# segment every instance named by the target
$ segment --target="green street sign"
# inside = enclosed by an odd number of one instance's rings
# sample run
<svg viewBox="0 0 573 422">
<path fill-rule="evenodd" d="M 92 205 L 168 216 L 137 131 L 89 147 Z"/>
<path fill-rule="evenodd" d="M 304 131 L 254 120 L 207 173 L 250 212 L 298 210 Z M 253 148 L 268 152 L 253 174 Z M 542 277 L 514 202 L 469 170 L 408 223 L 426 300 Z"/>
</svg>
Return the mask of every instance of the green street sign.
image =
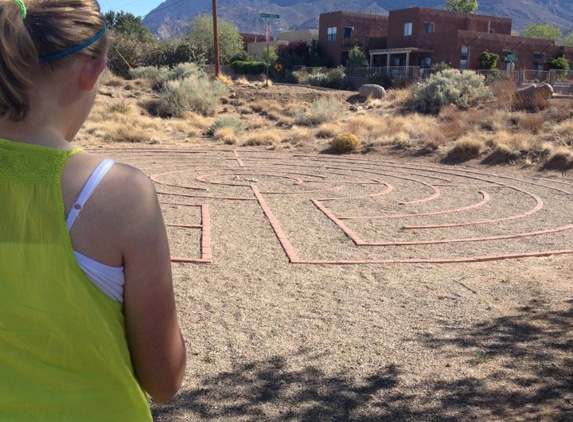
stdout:
<svg viewBox="0 0 573 422">
<path fill-rule="evenodd" d="M 275 19 L 279 19 L 280 17 L 280 15 L 276 14 L 260 13 L 260 17 L 262 18 Z"/>
</svg>

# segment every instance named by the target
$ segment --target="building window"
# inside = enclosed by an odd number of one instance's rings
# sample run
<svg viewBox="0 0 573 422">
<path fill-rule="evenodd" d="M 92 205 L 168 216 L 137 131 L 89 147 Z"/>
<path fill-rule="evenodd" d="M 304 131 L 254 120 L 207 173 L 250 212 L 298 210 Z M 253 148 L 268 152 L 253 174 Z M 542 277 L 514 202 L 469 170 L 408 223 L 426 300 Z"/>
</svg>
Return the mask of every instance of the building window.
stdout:
<svg viewBox="0 0 573 422">
<path fill-rule="evenodd" d="M 347 39 L 351 38 L 352 37 L 352 33 L 354 29 L 353 27 L 344 27 L 344 38 Z"/>
<path fill-rule="evenodd" d="M 545 53 L 534 53 L 533 56 L 533 61 L 536 63 L 544 63 L 545 61 Z"/>
<path fill-rule="evenodd" d="M 425 33 L 433 33 L 434 31 L 434 23 L 432 22 L 424 22 L 423 26 L 424 32 Z"/>
<path fill-rule="evenodd" d="M 404 36 L 411 36 L 412 34 L 412 23 L 410 22 L 404 24 Z"/>
<path fill-rule="evenodd" d="M 460 53 L 460 70 L 468 69 L 469 55 L 469 46 L 461 46 Z"/>
<path fill-rule="evenodd" d="M 327 40 L 328 42 L 332 42 L 336 41 L 337 28 L 335 27 L 329 27 L 327 30 Z"/>
</svg>

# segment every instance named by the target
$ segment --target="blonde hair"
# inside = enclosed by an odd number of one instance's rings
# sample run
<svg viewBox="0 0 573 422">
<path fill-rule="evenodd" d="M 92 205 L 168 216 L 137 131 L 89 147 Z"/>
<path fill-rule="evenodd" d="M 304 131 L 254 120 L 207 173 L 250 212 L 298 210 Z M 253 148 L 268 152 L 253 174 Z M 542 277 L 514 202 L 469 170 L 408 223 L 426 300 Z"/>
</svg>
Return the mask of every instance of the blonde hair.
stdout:
<svg viewBox="0 0 573 422">
<path fill-rule="evenodd" d="M 39 57 L 43 57 L 71 49 L 94 38 L 104 28 L 105 23 L 96 0 L 24 0 L 27 13 L 24 18 L 18 3 L 12 0 L 0 0 L 0 118 L 6 117 L 11 121 L 18 121 L 25 118 L 30 109 L 30 93 L 34 87 L 34 73 L 57 70 L 79 54 L 97 57 L 103 57 L 107 52 L 109 40 L 106 34 L 77 52 L 43 62 L 39 62 Z"/>
</svg>

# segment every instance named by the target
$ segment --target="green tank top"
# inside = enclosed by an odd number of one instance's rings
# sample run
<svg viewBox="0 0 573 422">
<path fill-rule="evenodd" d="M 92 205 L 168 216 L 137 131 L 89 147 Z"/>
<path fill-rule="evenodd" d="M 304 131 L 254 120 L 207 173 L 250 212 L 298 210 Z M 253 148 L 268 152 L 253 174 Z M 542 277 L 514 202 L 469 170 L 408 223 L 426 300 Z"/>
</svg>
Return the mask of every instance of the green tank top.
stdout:
<svg viewBox="0 0 573 422">
<path fill-rule="evenodd" d="M 76 262 L 66 226 L 61 184 L 63 166 L 69 157 L 80 150 L 64 151 L 0 139 L 0 421 L 125 422 L 152 421 L 147 399 L 134 374 L 127 343 L 122 305 L 105 295 L 86 276 Z"/>
</svg>

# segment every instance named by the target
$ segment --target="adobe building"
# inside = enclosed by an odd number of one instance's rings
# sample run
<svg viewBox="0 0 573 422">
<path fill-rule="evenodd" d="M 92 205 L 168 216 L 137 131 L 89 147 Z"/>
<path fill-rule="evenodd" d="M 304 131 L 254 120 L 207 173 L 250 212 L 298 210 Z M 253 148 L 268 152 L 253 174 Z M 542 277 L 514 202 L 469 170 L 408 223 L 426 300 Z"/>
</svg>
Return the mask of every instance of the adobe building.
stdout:
<svg viewBox="0 0 573 422">
<path fill-rule="evenodd" d="M 268 48 L 266 47 L 277 48 L 283 44 L 287 44 L 294 41 L 304 41 L 308 43 L 314 40 L 318 39 L 318 30 L 314 29 L 304 29 L 306 30 L 284 31 L 277 34 L 276 40 L 271 39 L 270 43 L 267 44 L 264 34 L 259 39 L 247 44 L 247 52 L 252 56 L 254 60 L 261 60 L 263 52 Z"/>
<path fill-rule="evenodd" d="M 360 46 L 365 46 L 362 50 L 369 58 L 371 67 L 417 66 L 422 69 L 429 68 L 436 63 L 444 62 L 457 69 L 480 69 L 480 56 L 486 51 L 500 55 L 499 69 L 509 71 L 524 69 L 545 70 L 547 60 L 563 54 L 568 61 L 573 61 L 573 48 L 569 47 L 556 46 L 554 41 L 516 36 L 511 36 L 512 20 L 507 18 L 416 7 L 411 8 L 390 11 L 385 28 L 385 32 L 377 31 L 375 42 L 364 41 Z M 333 59 L 341 57 L 339 62 L 343 64 L 344 44 L 323 42 L 323 34 L 331 27 L 346 25 L 346 20 L 342 18 L 347 12 L 337 12 L 321 15 L 319 33 L 319 38 L 324 54 Z M 354 27 L 361 27 L 361 19 L 366 23 L 371 22 L 371 18 L 365 18 L 360 14 L 354 14 Z M 323 25 L 323 15 L 329 18 Z M 380 47 L 374 47 L 373 44 L 384 44 Z"/>
<path fill-rule="evenodd" d="M 319 33 L 318 38 L 323 56 L 329 60 L 332 66 L 344 65 L 348 58 L 348 52 L 357 44 L 364 53 L 372 49 L 379 49 L 386 48 L 386 37 L 388 33 L 388 16 L 371 14 L 338 11 L 321 14 L 319 18 Z"/>
</svg>

